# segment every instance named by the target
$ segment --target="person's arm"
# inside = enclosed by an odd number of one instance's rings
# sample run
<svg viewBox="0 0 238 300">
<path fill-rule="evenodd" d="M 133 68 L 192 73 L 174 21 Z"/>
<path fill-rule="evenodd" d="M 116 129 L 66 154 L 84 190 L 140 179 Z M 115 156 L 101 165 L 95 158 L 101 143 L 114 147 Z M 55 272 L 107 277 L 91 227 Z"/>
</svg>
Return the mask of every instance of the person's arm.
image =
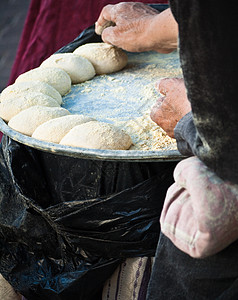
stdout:
<svg viewBox="0 0 238 300">
<path fill-rule="evenodd" d="M 182 155 L 189 156 L 196 155 L 196 149 L 199 145 L 202 146 L 202 144 L 197 132 L 193 119 L 192 112 L 189 112 L 179 121 L 174 129 L 174 136 L 176 140 L 178 150 Z"/>
<path fill-rule="evenodd" d="M 102 33 L 102 37 L 103 41 L 112 44 L 125 50 L 134 52 L 149 51 L 157 51 L 163 53 L 168 53 L 177 48 L 178 32 L 178 26 L 169 8 L 168 9 L 160 13 L 156 10 L 142 3 L 137 3 L 133 2 L 127 3 L 123 2 L 115 5 L 108 5 L 104 7 L 96 23 L 96 32 L 100 33 L 101 29 L 111 22 L 115 26 L 110 26 L 104 29 Z"/>
</svg>

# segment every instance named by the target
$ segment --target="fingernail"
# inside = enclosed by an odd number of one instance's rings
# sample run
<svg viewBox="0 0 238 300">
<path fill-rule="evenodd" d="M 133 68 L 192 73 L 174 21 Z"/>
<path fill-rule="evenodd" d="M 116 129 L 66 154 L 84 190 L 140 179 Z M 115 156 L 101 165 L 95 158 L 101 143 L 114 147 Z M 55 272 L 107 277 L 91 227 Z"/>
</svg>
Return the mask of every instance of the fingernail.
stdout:
<svg viewBox="0 0 238 300">
<path fill-rule="evenodd" d="M 155 88 L 159 89 L 159 85 L 161 81 L 161 79 L 159 79 L 155 84 Z"/>
<path fill-rule="evenodd" d="M 160 78 L 156 83 L 155 85 L 158 89 L 159 87 L 159 86 L 162 80 L 167 79 L 166 77 L 164 77 Z"/>
</svg>

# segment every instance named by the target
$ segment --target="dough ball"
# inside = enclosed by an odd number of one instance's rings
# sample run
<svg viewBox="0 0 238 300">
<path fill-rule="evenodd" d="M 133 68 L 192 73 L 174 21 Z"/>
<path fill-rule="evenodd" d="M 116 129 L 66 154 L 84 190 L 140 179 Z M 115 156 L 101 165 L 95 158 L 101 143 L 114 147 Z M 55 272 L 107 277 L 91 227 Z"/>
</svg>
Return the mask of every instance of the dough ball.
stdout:
<svg viewBox="0 0 238 300">
<path fill-rule="evenodd" d="M 38 68 L 33 69 L 22 74 L 16 79 L 16 82 L 19 82 L 34 81 L 36 80 L 44 82 L 50 85 L 56 89 L 60 94 L 62 96 L 66 94 L 71 88 L 71 80 L 68 74 L 63 70 L 59 68 L 42 68 L 38 67 Z"/>
<path fill-rule="evenodd" d="M 110 45 L 106 43 L 88 43 L 77 48 L 73 53 L 84 57 L 88 59 L 93 65 L 97 74 L 99 75 L 102 74 L 106 74 L 119 71 L 125 67 L 128 61 L 128 58 L 126 53 L 122 50 L 114 46 Z"/>
<path fill-rule="evenodd" d="M 53 107 L 40 106 L 36 105 L 38 106 L 33 106 L 27 109 L 22 111 L 15 116 L 9 121 L 8 126 L 17 131 L 29 136 L 31 136 L 37 127 L 48 120 L 70 114 L 68 110 L 64 109 L 65 108 Z"/>
<path fill-rule="evenodd" d="M 4 120 L 8 122 L 9 120 L 23 110 L 36 105 L 52 107 L 60 107 L 59 103 L 53 98 L 44 94 L 35 92 L 22 94 L 18 97 L 20 98 L 4 99 L 0 104 L 0 117 Z"/>
<path fill-rule="evenodd" d="M 88 80 L 93 78 L 96 75 L 95 70 L 91 62 L 85 58 L 75 55 L 72 53 L 61 53 L 57 54 L 52 55 L 42 63 L 40 67 L 56 67 L 62 69 L 66 72 L 67 72 L 70 77 L 73 84 L 77 84 Z"/>
<path fill-rule="evenodd" d="M 62 98 L 58 91 L 47 83 L 39 81 L 30 81 L 28 82 L 20 82 L 10 85 L 3 90 L 0 96 L 0 101 L 1 101 L 5 99 L 14 98 L 19 96 L 23 93 L 29 92 L 39 92 L 49 96 L 55 99 L 61 106 L 62 102 Z"/>
<path fill-rule="evenodd" d="M 132 141 L 129 135 L 123 131 L 110 124 L 96 121 L 92 121 L 76 126 L 70 130 L 68 134 L 67 133 L 61 141 L 60 144 L 78 147 L 94 149 L 103 149 L 120 150 L 124 150 L 128 149 L 132 145 Z"/>
<path fill-rule="evenodd" d="M 85 123 L 91 121 L 95 120 L 95 119 L 82 115 L 69 115 L 61 117 L 54 119 L 52 119 L 42 124 L 38 127 L 36 129 L 32 135 L 32 137 L 41 140 L 54 143 L 59 143 L 64 136 L 74 127 L 77 125 Z"/>
</svg>

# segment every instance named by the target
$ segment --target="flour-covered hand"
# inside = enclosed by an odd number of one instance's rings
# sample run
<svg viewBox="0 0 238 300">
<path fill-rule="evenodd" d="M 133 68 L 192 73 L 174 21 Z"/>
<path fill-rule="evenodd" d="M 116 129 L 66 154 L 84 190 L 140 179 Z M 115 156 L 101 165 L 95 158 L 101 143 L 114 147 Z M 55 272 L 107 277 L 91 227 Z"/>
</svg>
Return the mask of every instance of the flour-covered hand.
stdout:
<svg viewBox="0 0 238 300">
<path fill-rule="evenodd" d="M 161 13 L 145 4 L 133 2 L 122 2 L 114 5 L 108 5 L 104 7 L 97 21 L 95 30 L 98 34 L 102 34 L 103 41 L 128 51 L 136 52 L 149 51 L 154 50 L 163 53 L 169 53 L 177 47 L 177 38 L 178 32 L 177 25 L 169 8 Z"/>
<path fill-rule="evenodd" d="M 161 95 L 153 107 L 152 107 L 150 116 L 152 120 L 165 130 L 170 137 L 174 137 L 174 129 L 180 119 L 189 112 L 191 111 L 191 106 L 186 94 L 186 89 L 182 78 L 166 78 L 168 79 L 163 79 L 158 82 L 156 86 Z"/>
</svg>

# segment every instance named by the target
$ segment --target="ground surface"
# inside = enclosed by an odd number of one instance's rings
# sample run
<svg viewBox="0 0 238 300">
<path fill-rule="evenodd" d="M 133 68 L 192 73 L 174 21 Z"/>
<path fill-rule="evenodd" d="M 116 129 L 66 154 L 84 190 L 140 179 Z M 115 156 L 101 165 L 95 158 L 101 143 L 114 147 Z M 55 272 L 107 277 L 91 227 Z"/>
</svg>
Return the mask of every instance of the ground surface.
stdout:
<svg viewBox="0 0 238 300">
<path fill-rule="evenodd" d="M 10 74 L 13 63 L 15 58 L 18 45 L 22 31 L 27 12 L 31 0 L 0 0 L 0 91 L 6 87 Z"/>
</svg>

